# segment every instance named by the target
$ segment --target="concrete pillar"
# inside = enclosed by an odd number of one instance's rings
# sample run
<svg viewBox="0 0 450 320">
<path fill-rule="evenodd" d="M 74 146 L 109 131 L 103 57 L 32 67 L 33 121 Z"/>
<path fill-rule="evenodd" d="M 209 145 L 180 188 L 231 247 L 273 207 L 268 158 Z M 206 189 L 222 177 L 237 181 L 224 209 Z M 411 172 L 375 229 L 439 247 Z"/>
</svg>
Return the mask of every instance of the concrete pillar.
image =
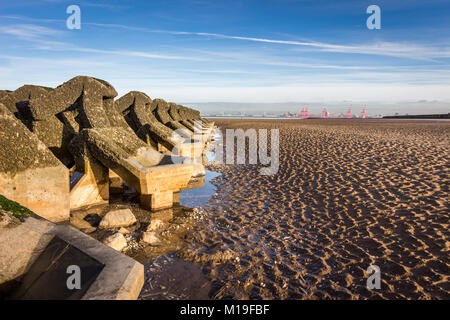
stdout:
<svg viewBox="0 0 450 320">
<path fill-rule="evenodd" d="M 109 202 L 109 169 L 98 162 L 86 161 L 84 173 L 80 180 L 72 188 L 70 192 L 70 209 L 73 210 L 87 206 L 105 204 Z"/>
<path fill-rule="evenodd" d="M 174 200 L 174 196 L 173 191 L 165 191 L 161 192 L 156 192 L 152 194 L 141 194 L 140 197 L 140 203 L 143 208 L 151 210 L 155 210 L 171 208 L 173 206 Z"/>
</svg>

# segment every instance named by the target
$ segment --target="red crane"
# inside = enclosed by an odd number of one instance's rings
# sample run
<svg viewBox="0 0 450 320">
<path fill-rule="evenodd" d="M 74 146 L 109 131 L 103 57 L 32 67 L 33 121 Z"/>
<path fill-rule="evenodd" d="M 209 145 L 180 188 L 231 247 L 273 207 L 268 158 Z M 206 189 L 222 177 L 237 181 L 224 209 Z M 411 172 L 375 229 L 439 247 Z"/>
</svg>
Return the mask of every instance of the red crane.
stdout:
<svg viewBox="0 0 450 320">
<path fill-rule="evenodd" d="M 349 119 L 352 117 L 351 111 L 351 107 L 350 107 L 347 112 L 346 118 Z"/>
<path fill-rule="evenodd" d="M 308 118 L 310 117 L 308 109 L 308 107 L 304 108 L 306 107 L 302 108 L 302 110 L 300 114 L 300 118 Z"/>
<path fill-rule="evenodd" d="M 366 108 L 364 107 L 361 113 L 361 118 L 364 119 L 366 118 Z"/>
</svg>

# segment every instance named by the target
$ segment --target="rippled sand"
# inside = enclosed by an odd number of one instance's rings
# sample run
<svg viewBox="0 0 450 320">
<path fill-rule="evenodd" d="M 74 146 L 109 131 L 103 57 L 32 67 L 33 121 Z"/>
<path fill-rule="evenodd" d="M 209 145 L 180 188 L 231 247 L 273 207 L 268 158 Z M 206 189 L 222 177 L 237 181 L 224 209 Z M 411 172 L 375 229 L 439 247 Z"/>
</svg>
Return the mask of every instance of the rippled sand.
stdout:
<svg viewBox="0 0 450 320">
<path fill-rule="evenodd" d="M 278 128 L 280 132 L 280 170 L 275 176 L 260 176 L 256 165 L 213 166 L 209 168 L 224 174 L 212 181 L 218 188 L 217 193 L 205 207 L 206 217 L 189 236 L 186 247 L 177 255 L 185 260 L 203 264 L 213 284 L 209 298 L 318 299 L 377 298 L 450 299 L 449 273 L 449 171 L 450 121 L 349 120 L 216 120 L 221 128 Z M 381 290 L 366 289 L 367 268 L 374 264 L 381 268 Z"/>
</svg>

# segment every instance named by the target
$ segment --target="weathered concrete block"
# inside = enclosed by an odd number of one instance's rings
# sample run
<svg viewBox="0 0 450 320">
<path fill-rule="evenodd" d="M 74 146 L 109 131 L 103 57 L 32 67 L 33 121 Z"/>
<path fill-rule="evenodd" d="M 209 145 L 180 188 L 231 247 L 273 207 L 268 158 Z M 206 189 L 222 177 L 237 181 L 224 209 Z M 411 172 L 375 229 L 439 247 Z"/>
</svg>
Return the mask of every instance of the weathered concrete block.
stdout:
<svg viewBox="0 0 450 320">
<path fill-rule="evenodd" d="M 177 191 L 184 187 L 188 182 L 194 171 L 194 164 L 172 164 L 170 156 L 165 156 L 153 149 L 148 147 L 145 143 L 135 136 L 129 135 L 127 131 L 121 128 L 114 128 L 86 129 L 79 133 L 80 143 L 85 143 L 91 155 L 105 166 L 109 168 L 119 175 L 125 181 L 143 195 L 156 194 L 153 197 L 153 202 L 147 202 L 143 201 L 143 205 L 148 208 L 155 209 L 160 208 L 160 201 L 155 200 L 162 197 L 161 194 L 166 191 Z M 166 202 L 163 203 L 162 207 L 166 207 Z"/>
<path fill-rule="evenodd" d="M 32 121 L 29 125 L 30 130 L 33 132 L 66 167 L 70 167 L 73 166 L 74 160 L 67 147 L 74 136 L 76 132 L 71 130 L 60 121 L 57 117 L 53 115 L 45 120 L 36 121 Z"/>
<path fill-rule="evenodd" d="M 176 192 L 186 185 L 193 171 L 193 164 L 175 165 L 163 155 L 149 146 L 138 137 L 118 110 L 125 111 L 121 106 L 130 103 L 129 97 L 125 97 L 122 103 L 115 104 L 113 99 L 117 94 L 114 88 L 108 83 L 102 80 L 79 75 L 58 87 L 35 97 L 30 97 L 27 105 L 30 118 L 32 122 L 31 129 L 42 138 L 51 151 L 68 166 L 75 161 L 77 170 L 86 174 L 71 190 L 71 208 L 78 208 L 81 204 L 99 200 L 99 197 L 105 200 L 104 191 L 105 174 L 90 174 L 88 171 L 98 167 L 98 172 L 105 172 L 108 168 L 114 171 L 129 184 L 144 195 L 153 194 L 153 207 L 165 206 L 169 196 L 161 196 L 169 191 Z M 153 102 L 144 94 L 135 94 L 135 103 L 137 98 L 143 114 L 148 105 L 151 111 Z M 186 128 L 170 118 L 167 112 L 167 103 L 162 100 L 163 116 L 172 122 L 172 126 L 179 129 Z M 156 130 L 160 129 L 152 119 L 153 115 L 150 110 L 147 118 Z M 192 147 L 179 148 L 180 154 L 192 153 Z M 68 151 L 69 158 L 60 152 L 63 146 Z M 161 183 L 168 180 L 175 183 Z M 168 184 L 175 189 L 168 189 Z M 94 186 L 90 193 L 89 186 Z"/>
<path fill-rule="evenodd" d="M 97 117 L 95 103 L 99 101 L 102 97 L 109 98 L 113 98 L 118 95 L 114 88 L 106 81 L 84 76 L 77 76 L 38 98 L 30 99 L 29 106 L 31 114 L 35 120 L 45 120 L 50 116 L 55 115 L 65 110 L 76 103 L 85 89 L 89 100 L 87 103 L 94 107 L 90 110 L 93 117 Z M 96 119 L 101 124 L 102 119 Z"/>
<path fill-rule="evenodd" d="M 8 108 L 10 112 L 15 113 L 21 112 L 20 111 L 17 104 L 23 102 L 30 100 L 32 98 L 37 98 L 47 93 L 52 90 L 51 88 L 39 86 L 29 85 L 25 85 L 11 92 L 3 92 L 0 96 L 0 103 L 4 104 Z"/>
<path fill-rule="evenodd" d="M 18 120 L 11 113 L 4 105 L 0 104 L 0 145 L 2 149 L 0 156 L 0 193 L 8 198 L 17 202 L 33 211 L 37 214 L 52 221 L 61 221 L 69 219 L 69 171 L 48 149 L 45 145 Z"/>
<path fill-rule="evenodd" d="M 203 148 L 202 141 L 190 139 L 190 134 L 186 136 L 182 136 L 175 133 L 174 130 L 164 125 L 156 119 L 153 113 L 155 106 L 150 98 L 146 94 L 136 91 L 132 91 L 122 97 L 116 101 L 116 109 L 123 114 L 125 114 L 125 118 L 129 124 L 140 138 L 148 144 L 153 146 L 155 141 L 157 143 L 156 147 L 158 151 L 168 154 L 172 152 L 180 156 L 189 157 L 194 157 L 198 154 L 202 154 Z"/>
<path fill-rule="evenodd" d="M 191 139 L 192 138 L 193 132 L 188 129 L 184 126 L 176 121 L 175 122 L 169 114 L 169 106 L 167 102 L 162 99 L 154 99 L 152 103 L 155 107 L 155 115 L 158 120 L 165 125 L 174 130 L 185 131 L 187 136 L 188 135 Z"/>
<path fill-rule="evenodd" d="M 86 290 L 81 299 L 96 299 L 100 300 L 119 299 L 125 300 L 134 299 L 138 297 L 144 282 L 144 266 L 114 249 L 105 245 L 76 229 L 67 225 L 56 225 L 42 219 L 30 217 L 14 226 L 0 227 L 0 284 L 16 279 L 20 280 L 29 276 L 28 272 L 31 268 L 35 268 L 45 276 L 47 271 L 36 268 L 35 263 L 38 257 L 40 258 L 44 250 L 48 249 L 50 242 L 56 238 L 62 243 L 80 252 L 104 266 L 87 288 L 80 288 Z M 123 238 L 114 242 L 122 248 L 127 245 Z M 87 265 L 85 271 L 84 266 L 80 265 L 82 274 L 88 273 L 92 265 Z M 45 292 L 44 296 L 53 296 L 56 292 Z M 41 298 L 38 291 L 36 298 Z M 59 256 L 54 256 L 56 261 Z M 66 286 L 64 281 L 61 286 Z"/>
<path fill-rule="evenodd" d="M 50 235 L 43 235 L 42 233 L 32 229 L 27 228 L 20 222 L 11 221 L 8 225 L 0 225 L 0 284 L 10 281 L 17 278 L 27 271 L 30 266 L 36 259 L 52 238 Z M 6 220 L 10 218 L 5 212 L 1 218 Z"/>
<path fill-rule="evenodd" d="M 194 128 L 193 124 L 189 123 L 187 120 L 180 116 L 179 111 L 179 106 L 176 104 L 172 102 L 170 102 L 169 104 L 168 102 L 169 111 L 168 109 L 169 114 L 173 120 L 177 122 L 185 127 L 189 130 L 193 132 L 194 132 Z"/>
<path fill-rule="evenodd" d="M 0 99 L 1 99 L 12 92 L 13 91 L 7 90 L 0 90 Z"/>
</svg>

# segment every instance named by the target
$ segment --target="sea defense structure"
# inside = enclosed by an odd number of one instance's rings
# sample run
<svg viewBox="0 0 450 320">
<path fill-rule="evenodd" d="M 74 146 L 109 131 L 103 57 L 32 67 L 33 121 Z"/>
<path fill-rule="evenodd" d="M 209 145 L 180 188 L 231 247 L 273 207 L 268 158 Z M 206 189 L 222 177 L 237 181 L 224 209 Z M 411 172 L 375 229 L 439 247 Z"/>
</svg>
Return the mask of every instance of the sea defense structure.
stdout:
<svg viewBox="0 0 450 320">
<path fill-rule="evenodd" d="M 191 119 L 197 119 L 203 129 L 209 123 L 191 115 L 187 117 L 180 113 L 182 106 L 175 105 L 171 116 L 166 102 L 152 100 L 142 92 L 131 92 L 115 102 L 116 91 L 107 81 L 85 76 L 78 76 L 55 88 L 25 85 L 13 91 L 0 89 L 0 230 L 0 300 L 7 289 L 6 299 L 136 299 L 144 282 L 144 269 L 142 265 L 68 225 L 55 223 L 69 220 L 71 211 L 84 207 L 108 202 L 112 176 L 120 178 L 139 193 L 141 206 L 153 210 L 168 208 L 179 201 L 179 191 L 199 186 L 204 179 L 205 169 L 192 155 L 192 145 L 204 147 L 203 140 L 193 140 L 195 126 Z M 67 268 L 74 265 L 79 266 L 83 275 L 80 290 L 72 291 L 66 286 Z M 162 105 L 164 122 L 157 119 L 158 102 Z M 60 281 L 63 273 L 64 281 Z"/>
<path fill-rule="evenodd" d="M 0 194 L 25 206 L 39 215 L 53 222 L 68 220 L 70 215 L 69 200 L 69 171 L 34 133 L 30 132 L 24 124 L 16 118 L 12 112 L 0 102 L 0 145 L 2 150 L 0 154 Z"/>
<path fill-rule="evenodd" d="M 212 131 L 214 127 L 214 123 L 201 118 L 200 113 L 196 110 L 179 105 L 173 104 L 172 107 L 172 112 L 169 112 L 174 119 L 180 119 L 181 124 L 188 126 L 192 126 L 194 131 L 194 138 L 203 141 L 206 145 L 210 142 L 212 135 Z"/>
<path fill-rule="evenodd" d="M 194 125 L 188 121 L 183 119 L 180 115 L 179 112 L 179 107 L 176 103 L 170 102 L 168 104 L 168 112 L 170 117 L 175 121 L 179 123 L 187 128 L 191 131 L 194 132 Z"/>
<path fill-rule="evenodd" d="M 5 96 L 11 93 L 13 91 L 7 90 L 0 90 L 0 99 L 1 99 Z"/>
<path fill-rule="evenodd" d="M 166 126 L 173 130 L 176 130 L 177 132 L 184 133 L 188 137 L 193 138 L 194 132 L 195 131 L 188 128 L 182 124 L 172 118 L 169 113 L 169 105 L 165 100 L 161 99 L 154 99 L 152 103 L 154 107 L 154 113 L 157 119 Z"/>
<path fill-rule="evenodd" d="M 173 129 L 158 121 L 153 111 L 159 105 L 143 93 L 133 92 L 116 101 L 117 92 L 107 81 L 79 75 L 54 89 L 37 86 L 24 86 L 14 91 L 0 91 L 0 100 L 4 102 L 2 106 L 2 145 L 5 150 L 15 150 L 14 157 L 7 157 L 6 153 L 0 155 L 2 183 L 0 193 L 31 208 L 37 213 L 54 221 L 67 220 L 69 211 L 89 205 L 109 202 L 109 175 L 118 176 L 140 194 L 141 206 L 154 210 L 171 207 L 180 190 L 185 189 L 191 177 L 204 175 L 205 170 L 202 164 L 192 159 L 192 142 L 193 133 L 183 125 L 185 135 L 174 135 Z M 60 205 L 50 205 L 45 202 L 52 197 L 52 191 L 62 199 L 55 200 Z M 49 181 L 47 188 L 41 188 L 43 193 L 39 195 L 38 180 Z M 16 146 L 13 137 L 29 141 L 30 147 L 24 147 L 27 143 Z M 150 139 L 165 147 L 166 155 L 155 148 Z M 35 172 L 38 168 L 42 173 L 32 178 L 29 172 Z M 173 120 L 167 119 L 166 123 L 173 121 L 173 127 L 182 126 Z M 178 147 L 178 153 L 166 154 Z M 52 218 L 56 211 L 61 217 Z M 39 204 L 48 211 L 38 209 Z M 27 153 L 32 153 L 36 158 L 30 157 Z M 36 194 L 32 192 L 33 187 L 37 189 Z M 35 201 L 36 205 L 29 203 Z"/>
<path fill-rule="evenodd" d="M 203 128 L 203 124 L 200 122 L 196 124 L 195 121 L 189 121 L 187 117 L 182 117 L 179 112 L 181 106 L 171 102 L 167 104 L 169 108 L 168 112 L 171 118 L 176 122 L 187 128 L 194 133 L 194 138 L 202 140 L 205 144 L 207 142 L 210 136 L 210 132 L 209 132 Z"/>
<path fill-rule="evenodd" d="M 118 112 L 122 114 L 128 124 L 133 130 L 139 138 L 159 151 L 168 154 L 175 154 L 181 156 L 193 158 L 201 156 L 203 149 L 203 144 L 198 140 L 194 140 L 190 138 L 190 134 L 186 135 L 177 133 L 172 129 L 159 122 L 153 113 L 155 106 L 150 98 L 144 93 L 136 91 L 132 91 L 115 101 L 115 106 Z"/>
<path fill-rule="evenodd" d="M 37 99 L 48 94 L 55 89 L 39 86 L 25 85 L 14 92 L 22 90 L 25 94 L 22 98 L 15 103 L 19 113 L 16 117 L 18 118 L 27 126 L 29 130 L 36 134 L 37 136 L 64 165 L 69 168 L 74 164 L 72 156 L 68 149 L 68 145 L 77 132 L 78 127 L 73 125 L 69 126 L 68 124 L 70 119 L 74 125 L 76 121 L 70 118 L 75 114 L 75 110 L 68 110 L 63 114 L 50 114 L 44 117 L 34 117 L 31 112 L 29 105 L 29 101 L 33 99 Z"/>
<path fill-rule="evenodd" d="M 45 87 L 41 86 L 29 85 L 24 85 L 14 91 L 2 90 L 0 92 L 0 102 L 5 106 L 17 117 L 21 117 L 20 110 L 24 111 L 22 107 L 26 105 L 22 102 L 25 102 L 33 97 L 38 97 L 52 90 L 52 88 Z"/>
<path fill-rule="evenodd" d="M 107 82 L 89 77 L 76 77 L 40 98 L 30 100 L 31 113 L 35 119 L 44 118 L 52 113 L 57 114 L 74 105 L 77 106 L 79 121 L 79 133 L 70 141 L 69 148 L 74 157 L 77 171 L 83 172 L 95 182 L 89 185 L 97 185 L 99 194 L 105 201 L 108 196 L 105 184 L 109 179 L 109 168 L 140 193 L 142 206 L 151 210 L 171 207 L 173 203 L 173 193 L 186 186 L 194 171 L 194 164 L 184 163 L 172 163 L 171 158 L 162 154 L 138 138 L 115 108 L 114 103 L 114 98 L 117 94 L 114 88 Z M 73 202 L 78 202 L 78 198 L 83 198 L 86 192 L 81 192 L 78 196 L 74 197 Z"/>
<path fill-rule="evenodd" d="M 52 88 L 30 85 L 25 85 L 1 97 L 0 98 L 0 103 L 2 103 L 13 113 L 15 117 L 19 119 L 33 132 L 32 122 L 32 118 L 27 107 L 27 101 L 32 98 L 36 98 L 52 90 Z M 64 146 L 70 142 L 70 136 L 65 141 L 55 140 L 54 136 L 46 134 L 46 130 L 48 126 L 52 126 L 56 129 L 57 128 L 62 129 L 62 126 L 56 118 L 54 119 L 49 119 L 46 123 L 40 122 L 35 122 L 34 125 L 39 128 L 35 128 L 34 133 L 39 132 L 38 138 L 48 146 L 54 154 L 58 154 L 58 158 L 62 159 L 67 158 L 67 154 L 63 153 Z"/>
<path fill-rule="evenodd" d="M 194 126 L 194 129 L 197 135 L 200 134 L 204 139 L 202 140 L 207 141 L 211 136 L 211 134 L 214 127 L 214 123 L 200 117 L 200 113 L 196 110 L 186 107 L 180 105 L 176 105 L 178 113 L 182 119 L 182 123 L 189 123 Z"/>
<path fill-rule="evenodd" d="M 214 126 L 214 122 L 212 122 L 206 119 L 201 118 L 200 113 L 199 111 L 194 109 L 179 105 L 177 105 L 179 109 L 178 111 L 181 117 L 186 120 L 193 124 L 195 121 L 199 121 L 201 124 L 203 129 L 204 128 L 213 128 Z"/>
</svg>

